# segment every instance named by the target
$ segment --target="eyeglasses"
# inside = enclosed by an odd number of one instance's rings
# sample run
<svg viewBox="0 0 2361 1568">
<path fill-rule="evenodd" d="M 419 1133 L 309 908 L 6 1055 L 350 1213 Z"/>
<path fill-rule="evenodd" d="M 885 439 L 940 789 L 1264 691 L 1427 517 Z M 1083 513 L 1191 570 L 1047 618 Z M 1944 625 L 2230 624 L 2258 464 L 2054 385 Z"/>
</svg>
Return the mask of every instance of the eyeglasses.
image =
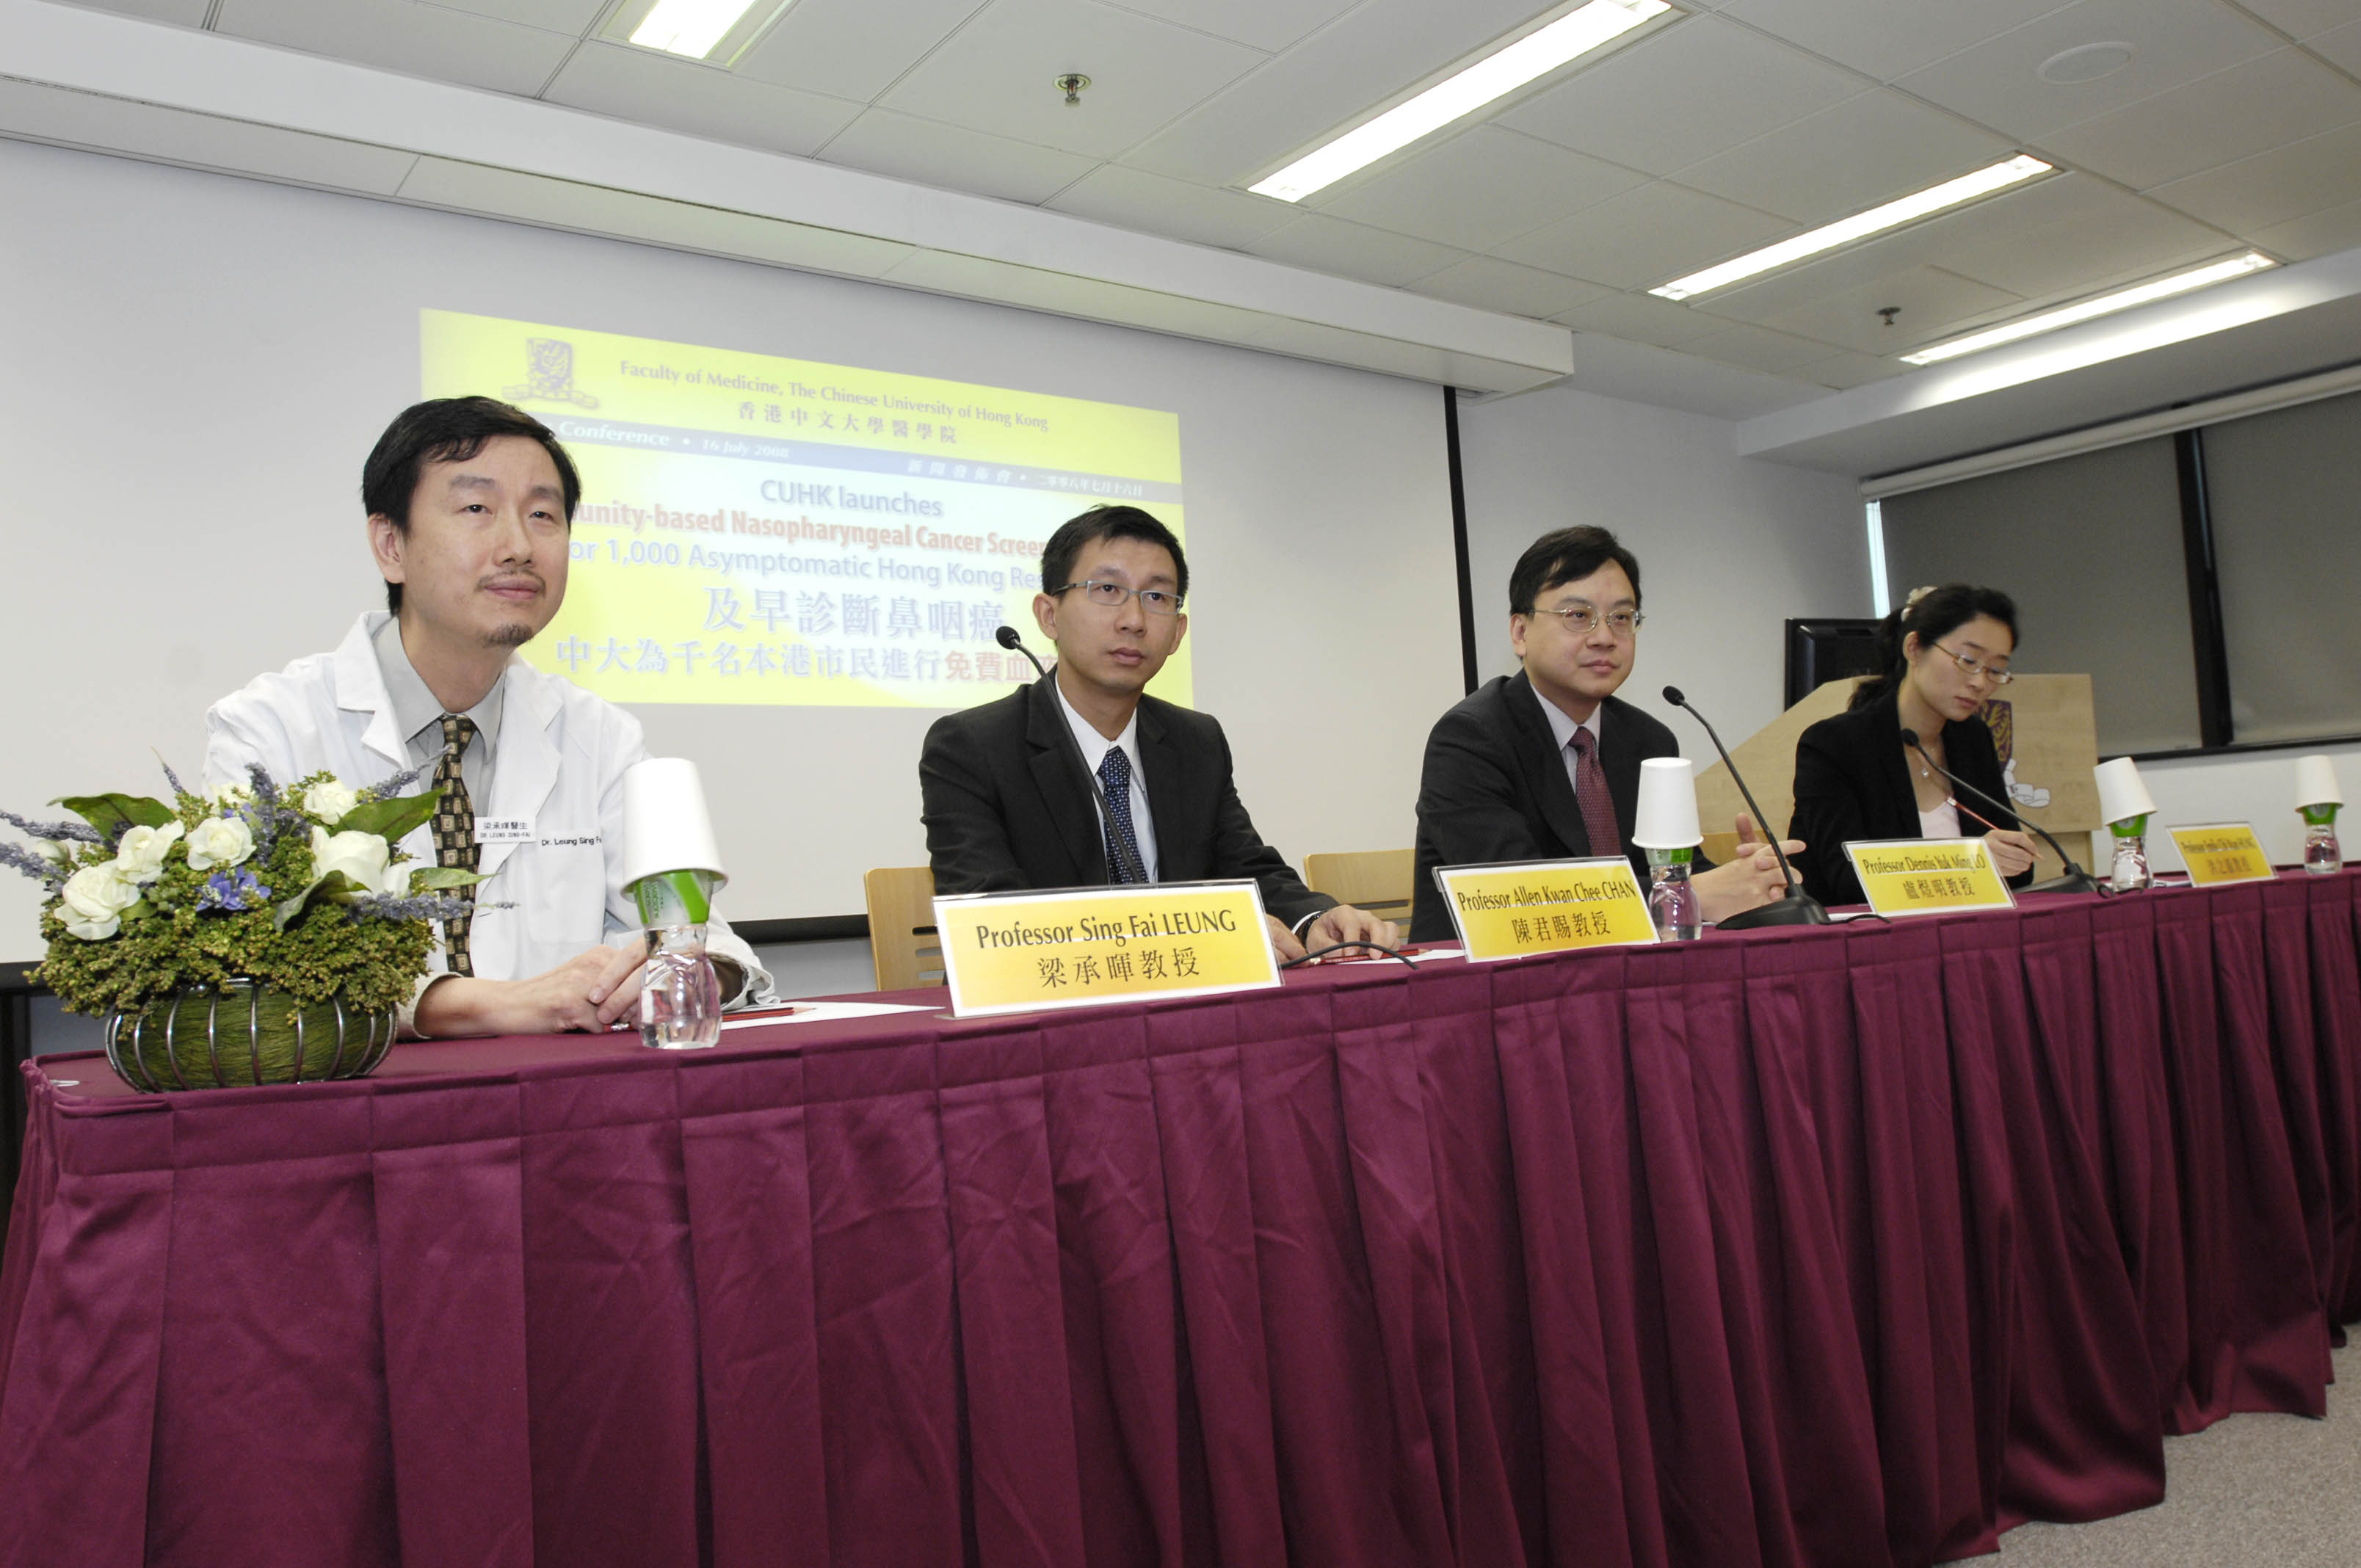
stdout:
<svg viewBox="0 0 2361 1568">
<path fill-rule="evenodd" d="M 1152 588 L 1135 589 L 1125 584 L 1101 580 L 1086 580 L 1067 585 L 1054 593 L 1080 590 L 1090 603 L 1109 609 L 1118 609 L 1136 597 L 1148 614 L 1171 617 L 1179 613 L 1183 605 L 1183 596 L 1174 591 Z"/>
<path fill-rule="evenodd" d="M 1995 686 L 2004 686 L 2012 683 L 2015 677 L 2009 670 L 1994 666 L 1972 657 L 1954 652 L 1938 644 L 1934 644 L 1935 650 L 1949 657 L 1964 674 L 1971 679 L 1979 675 L 1988 678 Z"/>
<path fill-rule="evenodd" d="M 1631 638 L 1643 622 L 1644 613 L 1635 609 L 1602 613 L 1594 606 L 1579 601 L 1564 606 L 1539 609 L 1533 613 L 1555 616 L 1570 633 L 1587 635 L 1603 622 L 1617 638 Z"/>
</svg>

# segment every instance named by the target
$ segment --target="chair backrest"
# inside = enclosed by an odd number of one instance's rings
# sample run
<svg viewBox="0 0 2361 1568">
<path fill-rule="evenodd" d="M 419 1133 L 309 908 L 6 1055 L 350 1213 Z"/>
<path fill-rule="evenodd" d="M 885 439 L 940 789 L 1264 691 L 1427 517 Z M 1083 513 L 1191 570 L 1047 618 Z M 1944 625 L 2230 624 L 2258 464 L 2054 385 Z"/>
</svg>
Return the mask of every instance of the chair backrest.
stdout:
<svg viewBox="0 0 2361 1568">
<path fill-rule="evenodd" d="M 1414 854 L 1411 849 L 1307 855 L 1304 862 L 1306 884 L 1312 890 L 1407 927 L 1411 918 L 1415 883 Z"/>
<path fill-rule="evenodd" d="M 934 887 L 930 866 L 871 869 L 863 879 L 873 958 L 879 991 L 894 991 L 944 984 L 944 968 L 931 907 Z"/>
</svg>

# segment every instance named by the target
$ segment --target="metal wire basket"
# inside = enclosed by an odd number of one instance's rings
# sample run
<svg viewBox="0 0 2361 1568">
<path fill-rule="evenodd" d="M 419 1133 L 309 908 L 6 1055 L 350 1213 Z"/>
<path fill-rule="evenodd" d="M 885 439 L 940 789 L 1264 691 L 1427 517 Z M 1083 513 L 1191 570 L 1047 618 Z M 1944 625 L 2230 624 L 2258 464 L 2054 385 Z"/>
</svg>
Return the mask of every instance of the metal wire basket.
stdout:
<svg viewBox="0 0 2361 1568">
<path fill-rule="evenodd" d="M 104 1020 L 104 1044 L 111 1067 L 127 1084 L 145 1092 L 364 1078 L 381 1063 L 394 1039 L 398 1021 L 393 1011 L 371 1014 L 348 1009 L 339 998 L 305 1006 L 247 980 L 232 980 L 223 992 L 188 991 L 159 997 L 137 1012 L 115 1011 Z"/>
</svg>

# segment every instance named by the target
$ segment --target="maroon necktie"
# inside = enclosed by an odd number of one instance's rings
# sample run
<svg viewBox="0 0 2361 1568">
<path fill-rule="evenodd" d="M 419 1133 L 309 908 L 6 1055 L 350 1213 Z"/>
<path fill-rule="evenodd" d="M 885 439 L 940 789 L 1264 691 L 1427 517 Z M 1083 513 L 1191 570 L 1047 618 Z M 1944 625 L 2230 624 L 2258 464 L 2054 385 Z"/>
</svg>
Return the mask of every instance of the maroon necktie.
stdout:
<svg viewBox="0 0 2361 1568">
<path fill-rule="evenodd" d="M 1576 795 L 1589 841 L 1589 853 L 1597 858 L 1621 854 L 1612 800 L 1597 759 L 1595 740 L 1587 729 L 1576 728 L 1570 743 L 1577 757 Z"/>
</svg>

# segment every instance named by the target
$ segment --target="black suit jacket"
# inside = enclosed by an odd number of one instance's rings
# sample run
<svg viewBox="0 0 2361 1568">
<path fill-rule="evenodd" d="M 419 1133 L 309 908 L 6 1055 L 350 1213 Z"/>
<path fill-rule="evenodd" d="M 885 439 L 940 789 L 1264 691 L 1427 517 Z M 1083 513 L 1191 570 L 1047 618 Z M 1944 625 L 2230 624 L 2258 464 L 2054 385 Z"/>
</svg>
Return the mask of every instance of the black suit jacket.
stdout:
<svg viewBox="0 0 2361 1568">
<path fill-rule="evenodd" d="M 1788 834 L 1807 846 L 1795 862 L 1809 892 L 1826 905 L 1860 904 L 1866 899 L 1842 846 L 1848 841 L 1918 839 L 1923 835 L 1910 774 L 1914 764 L 1901 743 L 1898 693 L 1891 690 L 1870 704 L 1810 726 L 1798 740 L 1794 787 L 1795 807 Z M 1942 749 L 1948 769 L 2002 802 L 2008 799 L 1994 740 L 1987 725 L 1979 718 L 1945 725 Z M 1996 812 L 1981 800 L 1961 796 L 1960 815 L 1961 836 L 1981 837 L 1988 830 L 1982 817 L 2000 828 L 2016 828 L 2019 820 L 2012 812 Z M 2030 870 L 2011 881 L 2021 886 L 2033 878 Z"/>
<path fill-rule="evenodd" d="M 1432 729 L 1426 747 L 1418 804 L 1412 941 L 1449 941 L 1455 930 L 1433 873 L 1436 867 L 1524 860 L 1585 858 L 1593 854 L 1562 752 L 1528 677 L 1522 673 L 1489 682 L 1447 712 Z M 1649 876 L 1645 852 L 1631 846 L 1642 762 L 1650 758 L 1679 755 L 1678 744 L 1666 726 L 1611 696 L 1601 704 L 1598 757 L 1612 797 L 1619 833 L 1644 887 Z"/>
<path fill-rule="evenodd" d="M 1054 688 L 1055 672 L 1000 700 L 939 718 L 929 729 L 921 756 L 922 814 L 937 893 L 949 894 L 1099 885 L 1110 880 L 1105 843 L 1096 800 Z M 1307 889 L 1278 852 L 1260 839 L 1235 790 L 1231 752 L 1216 719 L 1151 697 L 1142 697 L 1136 731 L 1162 882 L 1250 878 L 1259 885 L 1266 910 L 1290 927 L 1336 902 Z"/>
</svg>

